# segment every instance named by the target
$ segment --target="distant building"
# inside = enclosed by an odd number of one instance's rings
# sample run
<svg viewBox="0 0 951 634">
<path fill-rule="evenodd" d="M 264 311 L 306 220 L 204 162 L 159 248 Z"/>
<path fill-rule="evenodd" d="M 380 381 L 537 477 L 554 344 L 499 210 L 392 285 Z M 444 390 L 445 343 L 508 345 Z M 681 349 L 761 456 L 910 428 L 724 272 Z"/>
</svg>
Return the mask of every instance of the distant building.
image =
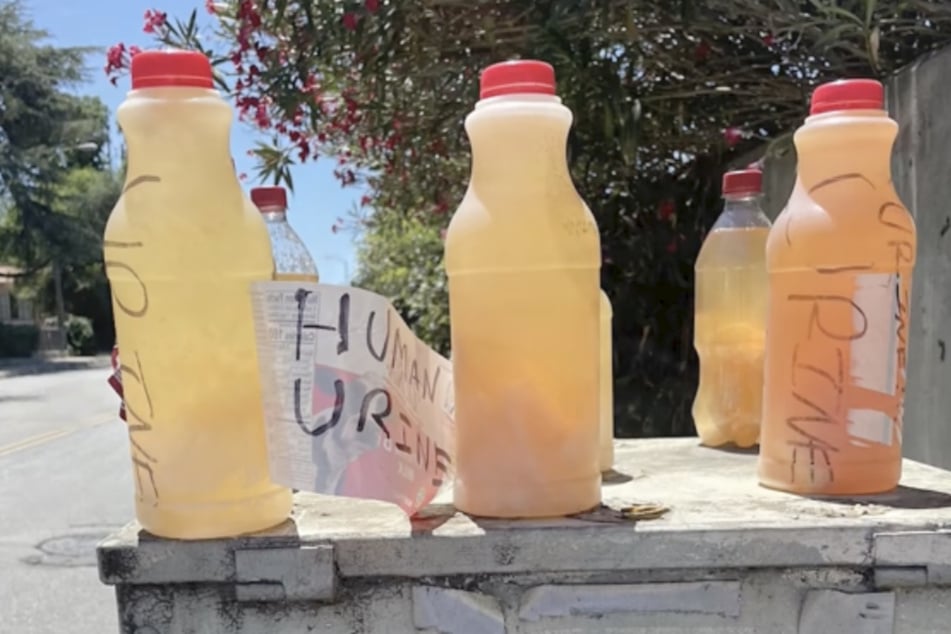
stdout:
<svg viewBox="0 0 951 634">
<path fill-rule="evenodd" d="M 10 266 L 0 265 L 0 323 L 9 324 L 36 324 L 36 316 L 34 304 L 32 299 L 16 292 L 17 275 L 21 272 L 18 268 Z"/>
</svg>

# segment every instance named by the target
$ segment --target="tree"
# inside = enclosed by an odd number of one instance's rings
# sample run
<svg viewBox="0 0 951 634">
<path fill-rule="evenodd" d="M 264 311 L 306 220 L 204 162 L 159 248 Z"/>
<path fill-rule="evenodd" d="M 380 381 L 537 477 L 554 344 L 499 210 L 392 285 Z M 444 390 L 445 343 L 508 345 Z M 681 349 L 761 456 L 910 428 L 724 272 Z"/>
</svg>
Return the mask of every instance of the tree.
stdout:
<svg viewBox="0 0 951 634">
<path fill-rule="evenodd" d="M 100 172 L 110 166 L 103 152 L 108 136 L 108 112 L 99 99 L 73 95 L 66 90 L 84 78 L 84 57 L 88 49 L 60 48 L 43 44 L 46 35 L 25 19 L 19 3 L 0 3 L 0 193 L 5 211 L 0 219 L 0 259 L 17 264 L 24 270 L 23 276 L 42 288 L 48 281 L 59 291 L 52 294 L 52 303 L 63 329 L 66 307 L 62 292 L 64 275 L 83 274 L 64 283 L 80 289 L 104 281 L 101 264 L 102 213 L 117 198 L 115 177 Z"/>
<path fill-rule="evenodd" d="M 951 40 L 951 7 L 936 2 L 887 0 L 658 0 L 641 2 L 578 0 L 381 1 L 231 0 L 206 4 L 216 24 L 211 38 L 199 37 L 197 13 L 178 21 L 150 11 L 147 25 L 163 43 L 206 51 L 220 72 L 219 83 L 233 97 L 240 116 L 274 139 L 258 148 L 262 178 L 287 181 L 287 165 L 323 154 L 336 157 L 341 184 L 365 183 L 371 193 L 351 218 L 362 234 L 359 281 L 393 296 L 405 312 L 419 306 L 418 289 L 444 285 L 439 256 L 421 258 L 448 220 L 448 211 L 459 201 L 468 178 L 468 148 L 461 121 L 477 99 L 478 71 L 492 62 L 519 57 L 543 58 L 555 65 L 561 97 L 576 115 L 568 151 L 574 180 L 598 219 L 604 252 L 603 285 L 613 299 L 617 423 L 621 434 L 690 434 L 690 405 L 695 387 L 696 361 L 692 346 L 692 262 L 719 207 L 719 177 L 727 163 L 768 143 L 773 151 L 788 151 L 790 133 L 802 120 L 809 93 L 818 82 L 848 76 L 880 76 Z M 416 330 L 433 344 L 445 344 L 445 301 L 434 293 Z M 118 72 L 129 62 L 125 49 L 112 49 L 107 71 Z M 399 261 L 427 284 L 406 283 Z"/>
</svg>

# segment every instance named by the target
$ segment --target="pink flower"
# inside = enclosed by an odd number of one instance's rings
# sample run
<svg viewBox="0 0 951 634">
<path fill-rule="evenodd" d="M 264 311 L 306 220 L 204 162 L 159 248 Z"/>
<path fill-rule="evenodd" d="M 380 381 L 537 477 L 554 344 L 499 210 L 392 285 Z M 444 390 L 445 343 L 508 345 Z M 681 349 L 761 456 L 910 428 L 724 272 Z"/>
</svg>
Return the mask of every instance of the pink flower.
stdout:
<svg viewBox="0 0 951 634">
<path fill-rule="evenodd" d="M 723 135 L 724 140 L 728 147 L 731 148 L 735 147 L 745 136 L 741 129 L 734 127 L 729 127 L 724 130 Z"/>
<path fill-rule="evenodd" d="M 125 56 L 126 48 L 124 44 L 120 42 L 112 46 L 107 50 L 106 57 L 106 65 L 105 70 L 107 74 L 109 74 L 124 67 L 125 65 Z"/>
<path fill-rule="evenodd" d="M 214 0 L 205 0 L 205 9 L 208 14 L 215 14 L 216 10 Z"/>
<path fill-rule="evenodd" d="M 144 15 L 144 22 L 143 31 L 150 34 L 165 26 L 167 19 L 167 14 L 156 10 L 148 9 Z"/>
<path fill-rule="evenodd" d="M 769 48 L 770 48 L 774 45 L 775 41 L 774 35 L 770 33 L 767 34 L 762 37 L 763 44 Z"/>
<path fill-rule="evenodd" d="M 374 14 L 379 10 L 379 4 L 380 6 L 379 0 L 365 0 L 364 6 L 369 13 Z"/>
<path fill-rule="evenodd" d="M 350 12 L 346 12 L 343 17 L 342 21 L 344 28 L 350 31 L 355 31 L 357 27 L 359 18 L 356 13 Z"/>
<path fill-rule="evenodd" d="M 371 204 L 372 200 L 370 196 L 366 195 L 363 195 L 360 201 L 360 205 L 362 206 L 366 206 L 370 204 Z"/>
<path fill-rule="evenodd" d="M 142 52 L 141 48 L 135 45 L 131 45 L 129 48 L 129 53 L 130 59 Z"/>
</svg>

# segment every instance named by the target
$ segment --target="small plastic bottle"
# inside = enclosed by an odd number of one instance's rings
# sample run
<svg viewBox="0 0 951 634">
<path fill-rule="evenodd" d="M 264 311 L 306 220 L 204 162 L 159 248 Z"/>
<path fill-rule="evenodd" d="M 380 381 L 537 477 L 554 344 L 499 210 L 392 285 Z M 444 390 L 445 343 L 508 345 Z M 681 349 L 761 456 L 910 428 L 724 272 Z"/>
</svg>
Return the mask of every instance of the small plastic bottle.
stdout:
<svg viewBox="0 0 951 634">
<path fill-rule="evenodd" d="M 758 168 L 727 172 L 723 178 L 722 192 L 725 202 L 723 211 L 706 238 L 695 263 L 695 317 L 694 340 L 700 363 L 698 389 L 692 410 L 695 426 L 702 443 L 709 446 L 732 444 L 747 449 L 758 442 L 762 412 L 763 369 L 765 342 L 767 287 L 765 252 L 770 223 L 760 207 L 762 176 Z"/>
<path fill-rule="evenodd" d="M 287 196 L 284 187 L 254 187 L 250 193 L 250 198 L 260 211 L 267 225 L 274 257 L 276 281 L 294 281 L 319 282 L 319 274 L 313 259 L 303 242 L 287 220 Z"/>
</svg>

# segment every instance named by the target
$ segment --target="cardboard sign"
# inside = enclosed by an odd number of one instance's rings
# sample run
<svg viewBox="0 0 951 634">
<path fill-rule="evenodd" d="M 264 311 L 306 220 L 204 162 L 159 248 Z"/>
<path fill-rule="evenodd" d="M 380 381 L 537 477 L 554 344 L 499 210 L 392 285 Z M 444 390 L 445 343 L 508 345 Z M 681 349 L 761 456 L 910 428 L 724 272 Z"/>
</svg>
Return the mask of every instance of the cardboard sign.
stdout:
<svg viewBox="0 0 951 634">
<path fill-rule="evenodd" d="M 374 293 L 350 287 L 294 282 L 263 282 L 252 285 L 255 326 L 264 400 L 268 451 L 272 481 L 285 486 L 318 493 L 390 501 L 411 515 L 427 505 L 450 477 L 454 452 L 452 372 L 450 362 L 417 339 L 387 299 Z"/>
</svg>

